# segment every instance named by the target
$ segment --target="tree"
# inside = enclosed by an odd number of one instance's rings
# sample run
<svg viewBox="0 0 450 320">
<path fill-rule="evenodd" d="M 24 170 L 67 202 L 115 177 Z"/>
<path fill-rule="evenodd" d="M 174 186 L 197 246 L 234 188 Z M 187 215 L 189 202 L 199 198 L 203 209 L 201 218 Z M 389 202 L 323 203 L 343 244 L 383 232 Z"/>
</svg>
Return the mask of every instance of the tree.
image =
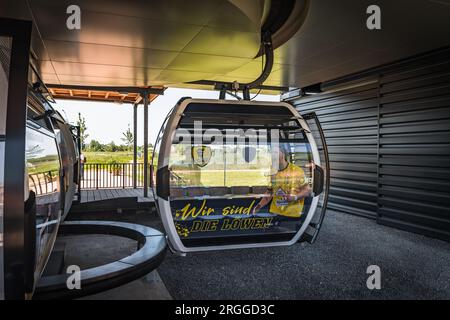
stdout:
<svg viewBox="0 0 450 320">
<path fill-rule="evenodd" d="M 114 152 L 118 151 L 118 149 L 115 143 L 113 142 L 115 141 L 111 141 L 110 143 L 105 146 L 105 151 L 110 152 Z"/>
<path fill-rule="evenodd" d="M 148 143 L 148 153 L 149 161 L 151 161 L 153 153 L 154 147 L 152 144 L 153 143 Z M 143 159 L 144 147 L 145 146 L 138 146 L 137 150 L 138 154 L 138 158 Z"/>
<path fill-rule="evenodd" d="M 149 161 L 151 161 L 153 155 L 154 149 L 153 145 L 150 142 L 148 145 L 148 149 Z"/>
<path fill-rule="evenodd" d="M 104 147 L 101 143 L 94 139 L 90 141 L 89 146 L 89 151 L 99 152 L 100 151 L 104 151 Z"/>
<path fill-rule="evenodd" d="M 128 127 L 126 132 L 123 132 L 123 137 L 120 139 L 126 144 L 128 151 L 130 151 L 134 142 L 134 139 L 133 134 L 130 129 L 130 125 L 128 123 Z"/>
<path fill-rule="evenodd" d="M 77 126 L 81 127 L 80 128 L 80 136 L 81 146 L 82 150 L 85 150 L 86 146 L 85 144 L 86 140 L 89 136 L 90 135 L 85 132 L 87 131 L 86 122 L 84 117 L 81 117 L 81 113 L 78 113 Z"/>
</svg>

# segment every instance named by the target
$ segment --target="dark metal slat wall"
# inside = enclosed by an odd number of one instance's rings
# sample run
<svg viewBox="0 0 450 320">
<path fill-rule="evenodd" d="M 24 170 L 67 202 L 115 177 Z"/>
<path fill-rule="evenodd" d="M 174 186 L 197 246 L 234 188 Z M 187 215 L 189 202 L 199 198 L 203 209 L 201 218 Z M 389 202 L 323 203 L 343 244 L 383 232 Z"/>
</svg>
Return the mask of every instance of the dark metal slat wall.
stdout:
<svg viewBox="0 0 450 320">
<path fill-rule="evenodd" d="M 445 49 L 438 52 L 417 57 L 346 78 L 353 83 L 357 79 L 366 84 L 350 89 L 299 98 L 291 101 L 303 114 L 315 110 L 323 126 L 329 148 L 331 173 L 330 208 L 376 219 L 380 223 L 450 241 L 450 49 Z M 341 81 L 332 81 L 341 85 L 346 85 Z M 379 79 L 367 84 L 368 79 Z"/>
<path fill-rule="evenodd" d="M 292 101 L 302 114 L 315 111 L 320 119 L 326 139 L 330 156 L 330 175 L 331 179 L 329 203 L 329 208 L 374 218 L 376 217 L 377 197 L 377 166 L 378 100 L 378 84 L 371 84 L 355 89 L 327 94 L 315 95 Z"/>
<path fill-rule="evenodd" d="M 380 89 L 380 136 L 379 181 L 380 185 L 378 198 L 379 206 L 378 214 L 380 223 L 450 240 L 450 53 L 446 51 L 423 61 L 423 63 L 415 63 L 410 66 L 384 73 L 381 78 Z"/>
</svg>

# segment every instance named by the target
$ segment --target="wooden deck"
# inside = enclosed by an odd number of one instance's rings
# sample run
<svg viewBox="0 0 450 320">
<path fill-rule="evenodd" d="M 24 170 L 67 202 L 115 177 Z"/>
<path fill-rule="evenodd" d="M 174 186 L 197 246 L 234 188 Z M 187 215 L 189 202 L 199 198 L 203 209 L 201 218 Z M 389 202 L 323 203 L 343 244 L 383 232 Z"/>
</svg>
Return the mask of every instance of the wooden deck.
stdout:
<svg viewBox="0 0 450 320">
<path fill-rule="evenodd" d="M 99 189 L 85 190 L 81 190 L 81 203 L 86 203 L 90 202 L 108 200 L 120 198 L 137 198 L 137 202 L 144 202 L 153 201 L 153 197 L 150 189 L 148 193 L 148 198 L 143 198 L 143 188 L 121 188 L 119 189 Z"/>
<path fill-rule="evenodd" d="M 147 198 L 143 197 L 143 188 L 121 188 L 117 189 L 103 189 L 81 190 L 81 194 L 80 203 L 75 203 L 72 205 L 71 212 L 83 212 L 106 211 L 115 211 L 123 209 L 128 210 L 135 210 L 148 209 L 152 207 L 154 201 L 152 191 L 149 190 Z"/>
</svg>

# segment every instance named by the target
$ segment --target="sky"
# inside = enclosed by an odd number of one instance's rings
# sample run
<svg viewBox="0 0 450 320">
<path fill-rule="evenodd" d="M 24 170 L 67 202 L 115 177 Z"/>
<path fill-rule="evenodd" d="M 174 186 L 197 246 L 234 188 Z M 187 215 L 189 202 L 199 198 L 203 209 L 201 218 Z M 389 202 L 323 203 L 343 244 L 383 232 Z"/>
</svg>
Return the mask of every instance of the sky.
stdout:
<svg viewBox="0 0 450 320">
<path fill-rule="evenodd" d="M 93 139 L 105 144 L 114 141 L 115 144 L 123 144 L 122 138 L 129 125 L 132 132 L 133 130 L 133 106 L 130 104 L 122 104 L 107 102 L 95 102 L 64 100 L 57 100 L 57 103 L 53 105 L 71 124 L 76 124 L 79 112 L 85 118 L 87 130 L 86 131 L 89 135 L 87 142 Z M 186 97 L 212 99 L 217 99 L 219 95 L 218 91 L 169 88 L 162 95 L 157 97 L 149 106 L 149 143 L 154 143 L 163 121 L 170 110 L 178 101 L 181 97 Z M 138 145 L 143 145 L 143 107 L 141 103 L 138 108 L 138 134 L 137 141 Z M 275 95 L 265 95 L 261 94 L 254 100 L 265 101 L 279 101 L 279 96 Z"/>
</svg>

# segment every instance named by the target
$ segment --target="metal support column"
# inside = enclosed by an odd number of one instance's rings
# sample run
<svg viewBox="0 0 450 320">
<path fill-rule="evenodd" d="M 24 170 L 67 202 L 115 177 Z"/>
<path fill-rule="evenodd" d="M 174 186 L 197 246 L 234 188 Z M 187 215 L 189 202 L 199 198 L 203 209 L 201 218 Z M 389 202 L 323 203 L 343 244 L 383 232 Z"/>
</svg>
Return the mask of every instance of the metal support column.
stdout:
<svg viewBox="0 0 450 320">
<path fill-rule="evenodd" d="M 148 186 L 149 188 L 148 181 L 148 113 L 149 95 L 147 91 L 145 91 L 143 100 L 144 104 L 144 148 L 143 152 L 144 160 L 144 192 L 144 197 L 148 197 Z"/>
<path fill-rule="evenodd" d="M 3 257 L 0 251 L 0 262 L 3 266 L 4 278 L 1 274 L 0 285 L 4 291 L 4 299 L 25 299 L 27 280 L 25 237 L 24 229 L 25 221 L 25 194 L 24 190 L 26 134 L 26 117 L 28 74 L 31 36 L 32 26 L 31 22 L 7 19 L 1 18 L 0 23 L 0 36 L 12 37 L 7 99 L 4 161 L 3 218 L 3 236 L 0 232 L 3 239 Z"/>
<path fill-rule="evenodd" d="M 76 126 L 76 140 L 78 152 L 78 160 L 77 158 L 78 164 L 78 169 L 77 171 L 78 175 L 77 179 L 78 183 L 77 188 L 77 203 L 81 203 L 81 188 L 82 180 L 84 184 L 84 178 L 85 177 L 81 175 L 81 168 L 80 157 L 82 152 L 81 147 L 81 130 L 80 126 Z M 84 169 L 83 171 L 83 175 L 84 175 Z"/>
<path fill-rule="evenodd" d="M 137 109 L 138 105 L 134 103 L 133 108 L 133 179 L 133 188 L 137 188 Z"/>
</svg>

